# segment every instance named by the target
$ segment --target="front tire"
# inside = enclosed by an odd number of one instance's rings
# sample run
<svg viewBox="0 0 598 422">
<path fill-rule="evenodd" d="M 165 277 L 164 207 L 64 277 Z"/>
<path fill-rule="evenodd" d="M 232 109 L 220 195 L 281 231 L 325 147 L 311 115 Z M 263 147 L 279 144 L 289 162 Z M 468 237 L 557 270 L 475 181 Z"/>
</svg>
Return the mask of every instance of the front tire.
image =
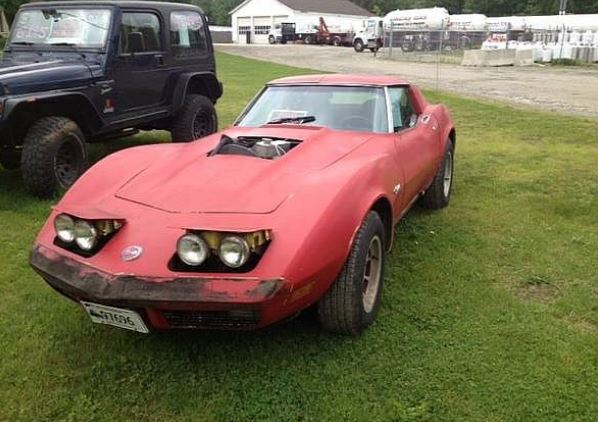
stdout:
<svg viewBox="0 0 598 422">
<path fill-rule="evenodd" d="M 452 192 L 453 186 L 454 160 L 454 148 L 452 142 L 448 139 L 443 161 L 434 178 L 434 180 L 421 199 L 422 206 L 429 209 L 437 210 L 448 206 Z"/>
<path fill-rule="evenodd" d="M 174 119 L 171 129 L 171 137 L 174 142 L 186 142 L 193 141 L 211 134 L 217 131 L 218 127 L 218 123 L 217 114 L 214 106 L 210 99 L 204 96 L 192 94 L 193 95 L 187 95 L 183 105 Z"/>
<path fill-rule="evenodd" d="M 353 46 L 355 51 L 358 52 L 363 52 L 363 51 L 365 47 L 363 42 L 361 39 L 357 39 L 356 41 L 355 39 Z"/>
<path fill-rule="evenodd" d="M 276 38 L 272 35 L 270 35 L 268 39 L 269 43 L 269 44 L 274 45 L 272 44 L 276 44 Z"/>
<path fill-rule="evenodd" d="M 24 139 L 21 164 L 23 177 L 26 187 L 35 195 L 41 197 L 49 197 L 58 191 L 65 190 L 71 186 L 87 168 L 87 153 L 84 134 L 73 120 L 63 117 L 45 117 L 36 121 L 28 131 Z"/>
<path fill-rule="evenodd" d="M 348 258 L 339 276 L 317 305 L 319 319 L 322 325 L 326 330 L 347 335 L 358 335 L 373 323 L 379 310 L 383 284 L 385 253 L 385 233 L 384 226 L 380 217 L 376 212 L 371 211 L 366 217 L 357 233 Z"/>
</svg>

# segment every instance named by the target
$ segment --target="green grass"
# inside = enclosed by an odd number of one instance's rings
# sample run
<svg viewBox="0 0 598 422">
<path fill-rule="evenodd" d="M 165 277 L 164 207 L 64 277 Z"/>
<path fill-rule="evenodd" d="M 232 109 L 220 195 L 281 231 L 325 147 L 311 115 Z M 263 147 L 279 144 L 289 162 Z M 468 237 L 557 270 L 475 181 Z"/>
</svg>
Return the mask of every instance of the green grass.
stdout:
<svg viewBox="0 0 598 422">
<path fill-rule="evenodd" d="M 0 420 L 140 420 L 196 420 L 200 421 L 283 420 L 433 420 L 594 420 L 598 414 L 598 199 L 598 124 L 594 121 L 528 111 L 428 92 L 430 100 L 446 102 L 455 116 L 459 136 L 455 191 L 450 208 L 433 214 L 415 208 L 397 228 L 397 241 L 388 262 L 383 304 L 377 323 L 359 339 L 337 337 L 321 331 L 309 313 L 288 324 L 253 333 L 179 332 L 146 336 L 91 324 L 78 306 L 56 295 L 27 265 L 28 250 L 52 203 L 33 199 L 22 190 L 18 172 L 0 172 Z M 222 124 L 228 124 L 263 83 L 275 77 L 306 71 L 220 54 L 219 72 L 227 91 L 218 106 Z M 96 158 L 124 145 L 119 142 L 94 148 Z M 151 140 L 152 134 L 133 138 L 128 144 Z"/>
</svg>

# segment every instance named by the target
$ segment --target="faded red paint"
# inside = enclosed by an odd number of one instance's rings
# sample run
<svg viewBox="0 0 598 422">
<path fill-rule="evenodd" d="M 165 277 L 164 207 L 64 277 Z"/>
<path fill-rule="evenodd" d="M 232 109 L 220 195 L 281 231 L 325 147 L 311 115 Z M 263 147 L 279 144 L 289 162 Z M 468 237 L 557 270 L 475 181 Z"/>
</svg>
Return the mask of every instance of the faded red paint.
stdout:
<svg viewBox="0 0 598 422">
<path fill-rule="evenodd" d="M 391 204 L 395 224 L 414 200 L 430 183 L 440 164 L 453 123 L 445 107 L 428 105 L 417 88 L 410 86 L 412 99 L 419 115 L 430 115 L 430 121 L 397 134 L 382 134 L 340 131 L 305 125 L 273 125 L 256 128 L 232 128 L 189 144 L 165 144 L 131 148 L 109 156 L 88 170 L 54 208 L 36 241 L 31 263 L 52 285 L 78 286 L 66 295 L 72 298 L 146 308 L 147 323 L 156 328 L 169 328 L 157 309 L 211 310 L 246 304 L 260 311 L 259 327 L 264 326 L 294 314 L 317 301 L 333 282 L 347 257 L 353 235 L 374 203 L 382 197 Z M 167 264 L 175 251 L 177 239 L 188 229 L 241 232 L 270 229 L 274 238 L 255 270 L 242 274 L 182 273 L 170 270 Z M 97 255 L 85 258 L 54 245 L 53 219 L 61 212 L 87 219 L 117 218 L 126 222 Z M 268 160 L 232 155 L 208 157 L 223 133 L 229 136 L 264 136 L 296 139 L 302 142 L 282 159 Z M 405 81 L 390 77 L 326 75 L 288 78 L 273 82 L 281 84 L 319 83 L 326 84 L 407 85 Z M 102 284 L 105 293 L 110 291 L 110 286 L 126 282 L 128 276 L 138 289 L 162 286 L 151 298 L 120 297 L 104 296 L 86 288 L 83 280 Z M 145 252 L 138 260 L 123 262 L 120 252 L 132 245 L 142 246 Z M 398 196 L 392 190 L 399 184 L 403 187 Z"/>
</svg>

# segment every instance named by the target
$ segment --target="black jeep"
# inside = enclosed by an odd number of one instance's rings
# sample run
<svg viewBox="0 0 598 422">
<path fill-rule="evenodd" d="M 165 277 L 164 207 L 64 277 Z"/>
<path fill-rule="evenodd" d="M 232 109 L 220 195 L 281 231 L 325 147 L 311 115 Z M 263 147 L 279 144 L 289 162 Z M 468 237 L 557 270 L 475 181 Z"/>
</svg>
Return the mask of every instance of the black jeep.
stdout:
<svg viewBox="0 0 598 422">
<path fill-rule="evenodd" d="M 222 86 L 216 76 L 214 54 L 206 19 L 200 8 L 184 4 L 137 1 L 64 1 L 25 4 L 18 10 L 0 65 L 0 163 L 7 169 L 21 168 L 26 187 L 37 196 L 48 196 L 71 185 L 87 168 L 86 143 L 127 136 L 139 130 L 163 129 L 170 130 L 174 141 L 190 141 L 217 131 L 217 117 L 214 105 L 222 93 Z"/>
</svg>

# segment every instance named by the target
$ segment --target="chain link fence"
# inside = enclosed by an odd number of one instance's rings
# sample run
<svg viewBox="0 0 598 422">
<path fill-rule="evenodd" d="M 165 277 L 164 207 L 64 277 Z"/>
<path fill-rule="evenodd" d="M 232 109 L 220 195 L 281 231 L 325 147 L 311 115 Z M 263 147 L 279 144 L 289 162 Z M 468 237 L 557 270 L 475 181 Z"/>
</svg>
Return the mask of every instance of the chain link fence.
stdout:
<svg viewBox="0 0 598 422">
<path fill-rule="evenodd" d="M 560 60 L 569 60 L 585 63 L 598 63 L 598 31 L 588 31 L 580 32 L 568 30 L 564 28 L 560 30 L 533 30 L 498 32 L 486 31 L 385 29 L 383 36 L 384 49 L 377 53 L 383 57 L 402 61 L 444 63 L 461 64 L 466 50 L 526 50 L 531 51 L 532 61 L 547 63 Z"/>
<path fill-rule="evenodd" d="M 481 48 L 482 44 L 488 37 L 489 33 L 485 31 L 460 31 L 438 30 L 395 30 L 387 29 L 384 33 L 383 44 L 385 48 L 382 54 L 395 60 L 427 62 L 440 62 L 460 64 L 465 50 Z"/>
</svg>

